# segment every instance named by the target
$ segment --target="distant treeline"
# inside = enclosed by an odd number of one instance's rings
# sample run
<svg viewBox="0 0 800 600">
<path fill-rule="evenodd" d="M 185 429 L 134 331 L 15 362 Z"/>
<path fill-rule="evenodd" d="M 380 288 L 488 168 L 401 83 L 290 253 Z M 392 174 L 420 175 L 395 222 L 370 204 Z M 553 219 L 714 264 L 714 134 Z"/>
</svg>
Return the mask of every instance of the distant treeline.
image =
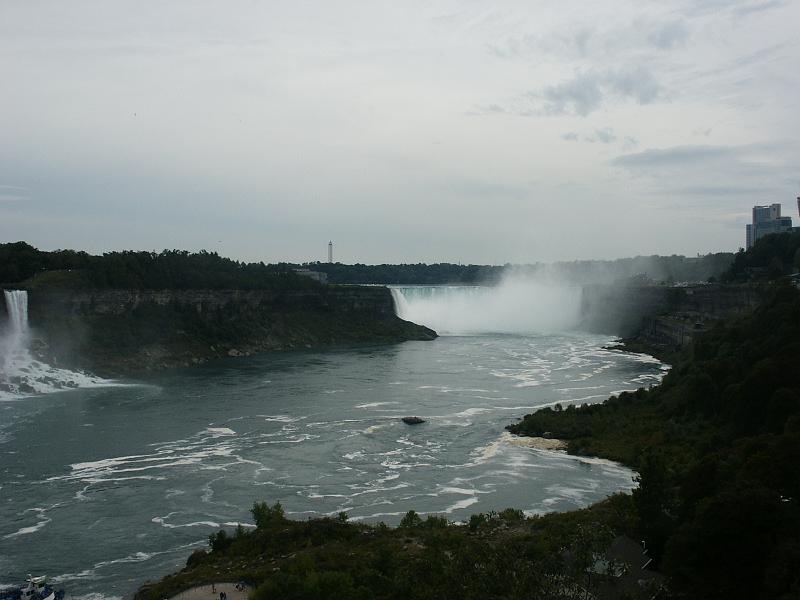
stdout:
<svg viewBox="0 0 800 600">
<path fill-rule="evenodd" d="M 221 257 L 217 253 L 202 251 L 197 253 L 175 250 L 165 250 L 159 253 L 126 251 L 106 253 L 100 256 L 72 250 L 41 251 L 23 242 L 0 244 L 0 284 L 18 284 L 36 287 L 155 289 L 294 289 L 319 287 L 318 283 L 306 277 L 299 276 L 288 265 L 266 265 L 262 263 L 244 263 Z"/>
<path fill-rule="evenodd" d="M 800 271 L 800 232 L 767 235 L 760 239 L 746 252 L 742 250 L 736 254 L 729 270 L 724 273 L 721 279 L 726 282 L 756 280 L 771 280 L 786 275 L 790 275 Z"/>
<path fill-rule="evenodd" d="M 594 260 L 525 265 L 465 265 L 448 263 L 386 264 L 375 265 L 331 263 L 280 264 L 246 263 L 222 257 L 215 252 L 202 251 L 195 253 L 178 250 L 165 250 L 159 253 L 140 251 L 109 252 L 99 256 L 73 250 L 41 251 L 24 242 L 0 244 L 0 284 L 28 283 L 32 285 L 79 287 L 146 289 L 233 288 L 243 289 L 304 288 L 318 286 L 312 279 L 296 275 L 294 269 L 305 268 L 326 273 L 331 284 L 376 284 L 431 285 L 441 284 L 490 285 L 498 283 L 508 274 L 553 279 L 576 284 L 595 283 L 612 283 L 633 279 L 639 282 L 667 283 L 704 281 L 719 278 L 730 268 L 734 258 L 733 253 L 718 253 L 695 257 L 674 256 L 641 256 L 610 261 Z"/>
<path fill-rule="evenodd" d="M 466 265 L 447 263 L 427 264 L 423 263 L 394 265 L 390 264 L 370 265 L 314 262 L 299 266 L 326 273 L 330 283 L 349 284 L 384 284 L 417 285 L 450 284 L 483 285 L 498 283 L 507 274 L 552 278 L 573 283 L 611 283 L 636 277 L 641 282 L 697 282 L 720 277 L 730 266 L 734 257 L 734 253 L 717 253 L 697 257 L 671 256 L 640 256 L 611 261 L 593 260 L 525 265 Z"/>
</svg>

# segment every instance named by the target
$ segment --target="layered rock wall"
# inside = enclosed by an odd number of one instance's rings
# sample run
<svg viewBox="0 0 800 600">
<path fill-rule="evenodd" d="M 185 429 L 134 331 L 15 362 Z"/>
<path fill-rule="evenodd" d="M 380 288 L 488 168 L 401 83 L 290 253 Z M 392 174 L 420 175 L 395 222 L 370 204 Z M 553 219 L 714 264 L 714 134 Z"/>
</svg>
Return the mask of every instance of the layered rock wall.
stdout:
<svg viewBox="0 0 800 600">
<path fill-rule="evenodd" d="M 249 355 L 257 352 L 318 347 L 347 344 L 375 344 L 436 338 L 433 330 L 399 319 L 395 314 L 392 296 L 388 288 L 376 286 L 327 286 L 310 290 L 35 290 L 29 291 L 29 313 L 35 351 L 42 359 L 57 365 L 88 370 L 104 375 L 118 375 L 201 363 L 216 357 Z"/>
</svg>

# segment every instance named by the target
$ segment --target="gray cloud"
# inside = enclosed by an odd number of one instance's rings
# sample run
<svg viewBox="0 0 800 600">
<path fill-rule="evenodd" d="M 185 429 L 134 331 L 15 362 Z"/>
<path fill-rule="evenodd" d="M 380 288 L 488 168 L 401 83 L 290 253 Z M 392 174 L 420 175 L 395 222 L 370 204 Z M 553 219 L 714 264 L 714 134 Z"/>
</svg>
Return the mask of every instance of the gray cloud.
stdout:
<svg viewBox="0 0 800 600">
<path fill-rule="evenodd" d="M 601 72 L 590 71 L 578 73 L 571 79 L 556 85 L 549 86 L 538 92 L 533 92 L 527 95 L 535 106 L 521 111 L 509 111 L 521 114 L 566 115 L 572 114 L 585 117 L 597 110 L 606 102 L 632 100 L 640 104 L 649 104 L 659 99 L 663 89 L 648 69 L 642 66 L 635 67 Z"/>
<path fill-rule="evenodd" d="M 617 137 L 611 128 L 604 128 L 595 130 L 594 139 L 600 142 L 605 144 L 609 144 L 615 141 Z"/>
<path fill-rule="evenodd" d="M 638 143 L 636 139 L 626 135 L 621 141 L 614 130 L 609 127 L 595 129 L 591 134 L 582 135 L 573 131 L 564 133 L 560 136 L 562 140 L 573 142 L 583 141 L 589 143 L 599 143 L 608 145 L 617 142 L 621 142 L 621 146 L 623 150 L 630 150 L 636 147 Z"/>
<path fill-rule="evenodd" d="M 635 149 L 638 145 L 638 140 L 630 136 L 626 136 L 623 140 L 622 147 L 623 151 L 629 151 Z"/>
<path fill-rule="evenodd" d="M 605 81 L 608 87 L 622 97 L 629 97 L 636 100 L 640 104 L 647 104 L 657 100 L 662 91 L 662 88 L 655 79 L 652 73 L 646 68 L 642 66 L 606 72 Z"/>
<path fill-rule="evenodd" d="M 739 16 L 744 17 L 756 13 L 760 13 L 786 6 L 787 2 L 784 0 L 775 0 L 765 1 L 757 0 L 757 2 L 737 7 L 734 12 Z"/>
<path fill-rule="evenodd" d="M 665 199 L 660 201 L 671 207 L 686 205 L 724 207 L 735 201 L 741 207 L 771 201 L 789 200 L 791 185 L 786 182 L 796 170 L 797 145 L 792 142 L 732 146 L 708 145 L 688 145 L 646 150 L 641 152 L 622 155 L 612 160 L 611 165 L 624 169 L 648 192 Z"/>
<path fill-rule="evenodd" d="M 543 113 L 552 115 L 571 114 L 586 116 L 599 108 L 604 99 L 604 92 L 602 88 L 602 77 L 595 73 L 580 73 L 570 80 L 559 84 L 547 87 L 542 92 L 530 94 L 532 98 L 540 97 L 545 101 L 539 110 Z"/>
<path fill-rule="evenodd" d="M 665 50 L 685 44 L 689 36 L 689 28 L 685 20 L 675 20 L 658 25 L 651 30 L 647 36 L 648 41 L 656 47 L 660 49 Z"/>
<path fill-rule="evenodd" d="M 684 5 L 682 10 L 686 15 L 695 16 L 716 13 L 729 13 L 734 16 L 739 17 L 745 17 L 757 13 L 761 13 L 787 5 L 786 0 L 691 0 Z"/>
</svg>

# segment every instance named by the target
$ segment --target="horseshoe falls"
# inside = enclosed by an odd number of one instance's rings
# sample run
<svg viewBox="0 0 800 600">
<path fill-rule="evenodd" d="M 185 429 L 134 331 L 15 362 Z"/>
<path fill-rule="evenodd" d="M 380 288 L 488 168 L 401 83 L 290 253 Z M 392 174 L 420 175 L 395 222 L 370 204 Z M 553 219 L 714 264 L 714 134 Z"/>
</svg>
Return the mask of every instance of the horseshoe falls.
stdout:
<svg viewBox="0 0 800 600">
<path fill-rule="evenodd" d="M 574 329 L 579 321 L 581 287 L 560 285 L 523 280 L 508 280 L 497 286 L 392 286 L 392 291 L 397 314 L 403 319 L 428 326 L 445 335 L 501 333 L 512 334 L 540 334 L 546 332 L 561 332 Z"/>
</svg>

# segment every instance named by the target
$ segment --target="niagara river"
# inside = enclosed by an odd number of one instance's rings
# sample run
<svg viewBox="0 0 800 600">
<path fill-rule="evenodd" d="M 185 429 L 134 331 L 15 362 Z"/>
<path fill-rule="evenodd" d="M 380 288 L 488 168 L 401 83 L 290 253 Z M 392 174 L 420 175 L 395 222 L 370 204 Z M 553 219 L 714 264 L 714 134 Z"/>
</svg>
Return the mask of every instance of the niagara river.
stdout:
<svg viewBox="0 0 800 600">
<path fill-rule="evenodd" d="M 607 348 L 612 337 L 569 331 L 559 321 L 549 332 L 542 322 L 514 317 L 518 307 L 482 290 L 394 289 L 400 316 L 416 317 L 445 334 L 433 341 L 369 347 L 297 351 L 228 359 L 189 369 L 168 371 L 132 381 L 96 382 L 87 387 L 3 398 L 0 414 L 0 585 L 21 581 L 27 573 L 46 574 L 73 599 L 129 598 L 141 584 L 182 568 L 193 549 L 207 547 L 208 536 L 220 528 L 251 527 L 250 508 L 254 501 L 281 502 L 289 517 L 298 519 L 346 512 L 350 519 L 397 524 L 408 509 L 461 521 L 476 513 L 515 507 L 533 515 L 579 508 L 635 485 L 632 471 L 614 463 L 524 447 L 503 428 L 538 407 L 599 402 L 617 392 L 659 383 L 666 366 L 650 357 Z M 542 295 L 549 305 L 573 311 L 564 299 Z M 420 416 L 427 422 L 409 427 L 401 417 Z M 459 311 L 473 316 L 459 328 Z"/>
</svg>

